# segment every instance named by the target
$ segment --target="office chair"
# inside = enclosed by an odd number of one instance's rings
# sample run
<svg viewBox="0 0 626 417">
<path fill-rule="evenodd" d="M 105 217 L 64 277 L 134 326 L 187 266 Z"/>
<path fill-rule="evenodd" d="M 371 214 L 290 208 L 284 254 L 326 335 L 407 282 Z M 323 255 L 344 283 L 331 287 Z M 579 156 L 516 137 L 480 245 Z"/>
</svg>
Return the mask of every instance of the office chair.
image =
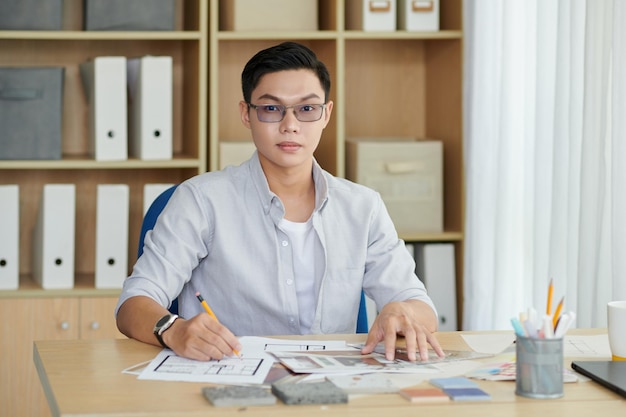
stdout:
<svg viewBox="0 0 626 417">
<path fill-rule="evenodd" d="M 142 255 L 145 235 L 147 231 L 153 228 L 159 215 L 169 200 L 178 185 L 174 185 L 162 192 L 152 203 L 146 213 L 143 220 L 139 239 L 138 252 L 138 258 Z M 366 307 L 365 296 L 364 292 L 362 290 L 357 320 L 356 333 L 368 333 L 369 329 Z M 178 314 L 178 300 L 175 299 L 169 309 L 170 312 L 174 314 Z"/>
</svg>

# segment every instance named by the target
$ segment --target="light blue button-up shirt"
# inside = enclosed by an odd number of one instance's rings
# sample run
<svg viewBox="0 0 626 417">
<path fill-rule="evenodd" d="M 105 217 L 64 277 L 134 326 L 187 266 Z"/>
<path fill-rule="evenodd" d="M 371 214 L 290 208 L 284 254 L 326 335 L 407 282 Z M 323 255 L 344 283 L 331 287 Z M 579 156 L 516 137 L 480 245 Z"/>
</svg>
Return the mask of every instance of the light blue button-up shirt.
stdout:
<svg viewBox="0 0 626 417">
<path fill-rule="evenodd" d="M 148 296 L 167 308 L 178 296 L 180 316 L 190 318 L 204 311 L 194 293 L 199 290 L 222 323 L 236 335 L 283 335 L 300 333 L 299 316 L 292 255 L 289 238 L 278 226 L 285 213 L 282 202 L 269 188 L 256 153 L 240 166 L 199 175 L 180 184 L 155 224 L 154 229 L 146 234 L 143 255 L 138 259 L 130 276 L 125 280 L 116 311 L 123 302 L 133 296 Z M 317 201 L 311 218 L 323 252 L 315 255 L 316 269 L 321 272 L 315 286 L 316 311 L 311 328 L 311 333 L 354 333 L 362 288 L 375 301 L 378 309 L 390 302 L 417 299 L 434 307 L 422 283 L 415 274 L 414 261 L 399 238 L 379 194 L 371 189 L 331 175 L 314 162 L 313 173 Z"/>
</svg>

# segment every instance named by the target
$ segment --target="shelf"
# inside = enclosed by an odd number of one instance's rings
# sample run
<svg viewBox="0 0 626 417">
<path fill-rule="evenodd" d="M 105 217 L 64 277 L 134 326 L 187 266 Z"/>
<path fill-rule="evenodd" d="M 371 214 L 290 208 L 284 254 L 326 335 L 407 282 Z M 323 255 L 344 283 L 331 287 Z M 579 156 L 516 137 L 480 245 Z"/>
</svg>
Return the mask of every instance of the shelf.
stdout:
<svg viewBox="0 0 626 417">
<path fill-rule="evenodd" d="M 445 232 L 439 233 L 435 232 L 413 233 L 404 233 L 401 231 L 398 232 L 400 238 L 407 242 L 458 242 L 463 240 L 463 232 Z"/>
<path fill-rule="evenodd" d="M 404 31 L 382 32 L 347 31 L 342 34 L 346 39 L 372 39 L 381 40 L 388 39 L 392 40 L 399 39 L 430 40 L 447 39 L 462 39 L 463 35 L 462 31 L 446 30 L 433 32 L 418 32 Z"/>
<path fill-rule="evenodd" d="M 173 40 L 199 40 L 202 36 L 201 32 L 193 31 L 79 31 L 61 30 L 59 31 L 0 31 L 0 39 L 25 40 L 66 40 L 79 41 L 83 40 L 87 41 L 96 40 L 158 40 L 162 41 Z"/>
<path fill-rule="evenodd" d="M 301 32 L 271 31 L 236 31 L 219 31 L 216 35 L 218 40 L 244 40 L 248 41 L 252 39 L 257 40 L 310 40 L 335 40 L 338 36 L 338 32 L 334 31 L 305 31 Z"/>
<path fill-rule="evenodd" d="M 19 288 L 16 290 L 0 290 L 0 299 L 7 298 L 41 298 L 68 297 L 118 297 L 121 291 L 120 289 L 96 289 L 94 286 L 94 274 L 76 274 L 75 279 L 75 284 L 74 288 L 68 289 L 54 289 L 56 290 L 43 289 L 33 278 L 30 274 L 20 274 Z"/>
<path fill-rule="evenodd" d="M 171 160 L 145 160 L 131 159 L 123 161 L 97 161 L 90 159 L 79 158 L 73 159 L 67 157 L 61 160 L 32 160 L 27 161 L 21 160 L 17 161 L 5 160 L 0 160 L 0 170 L 18 169 L 29 170 L 52 169 L 86 169 L 90 170 L 107 169 L 159 169 L 198 168 L 200 161 L 196 158 L 175 158 Z"/>
<path fill-rule="evenodd" d="M 448 30 L 450 31 L 424 32 L 396 31 L 392 32 L 338 31 L 291 32 L 269 31 L 240 32 L 228 31 L 221 31 L 217 33 L 217 40 L 242 40 L 249 41 L 250 39 L 259 40 L 295 40 L 299 39 L 306 40 L 338 40 L 343 38 L 353 40 L 363 39 L 368 40 L 374 39 L 379 40 L 383 40 L 387 39 L 392 40 L 402 39 L 427 40 L 462 39 L 463 35 L 462 31 Z"/>
</svg>

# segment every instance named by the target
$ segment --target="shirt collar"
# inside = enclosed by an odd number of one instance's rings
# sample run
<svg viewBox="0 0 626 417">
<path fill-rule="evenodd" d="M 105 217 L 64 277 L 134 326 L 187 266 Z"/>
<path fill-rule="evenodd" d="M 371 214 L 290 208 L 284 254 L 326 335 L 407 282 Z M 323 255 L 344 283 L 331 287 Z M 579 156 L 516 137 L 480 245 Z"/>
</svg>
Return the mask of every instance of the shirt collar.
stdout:
<svg viewBox="0 0 626 417">
<path fill-rule="evenodd" d="M 268 182 L 262 169 L 258 155 L 258 151 L 255 151 L 248 163 L 251 178 L 262 202 L 263 208 L 266 214 L 268 214 L 273 203 L 278 197 L 270 190 Z M 328 183 L 324 171 L 314 158 L 313 163 L 312 171 L 316 194 L 316 201 L 315 210 L 320 211 L 328 199 Z"/>
</svg>

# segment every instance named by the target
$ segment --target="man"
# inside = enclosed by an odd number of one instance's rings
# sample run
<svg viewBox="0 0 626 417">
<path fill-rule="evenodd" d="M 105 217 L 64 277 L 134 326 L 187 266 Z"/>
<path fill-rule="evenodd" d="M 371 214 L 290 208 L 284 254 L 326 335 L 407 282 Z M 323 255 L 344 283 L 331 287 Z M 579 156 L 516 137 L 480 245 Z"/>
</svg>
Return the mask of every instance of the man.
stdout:
<svg viewBox="0 0 626 417">
<path fill-rule="evenodd" d="M 116 312 L 118 328 L 129 337 L 171 348 L 179 355 L 199 360 L 218 359 L 242 349 L 236 336 L 322 333 L 354 333 L 362 288 L 374 300 L 380 312 L 370 330 L 363 353 L 369 353 L 383 340 L 387 358 L 393 359 L 397 335 L 405 336 L 410 359 L 415 360 L 415 349 L 425 360 L 429 343 L 439 355 L 444 355 L 433 333 L 437 327 L 436 311 L 422 283 L 414 274 L 414 263 L 396 232 L 379 194 L 370 189 L 333 176 L 320 168 L 313 156 L 332 114 L 333 102 L 329 100 L 330 77 L 325 66 L 310 49 L 292 41 L 258 52 L 246 65 L 242 74 L 243 99 L 239 105 L 242 123 L 250 130 L 257 152 L 240 166 L 196 176 L 182 183 L 173 195 L 154 227 L 145 237 L 144 253 L 138 260 L 130 277 L 125 281 Z M 197 298 L 198 293 L 204 296 L 219 321 L 207 314 Z M 166 308 L 178 297 L 180 317 L 170 315 Z"/>
</svg>

